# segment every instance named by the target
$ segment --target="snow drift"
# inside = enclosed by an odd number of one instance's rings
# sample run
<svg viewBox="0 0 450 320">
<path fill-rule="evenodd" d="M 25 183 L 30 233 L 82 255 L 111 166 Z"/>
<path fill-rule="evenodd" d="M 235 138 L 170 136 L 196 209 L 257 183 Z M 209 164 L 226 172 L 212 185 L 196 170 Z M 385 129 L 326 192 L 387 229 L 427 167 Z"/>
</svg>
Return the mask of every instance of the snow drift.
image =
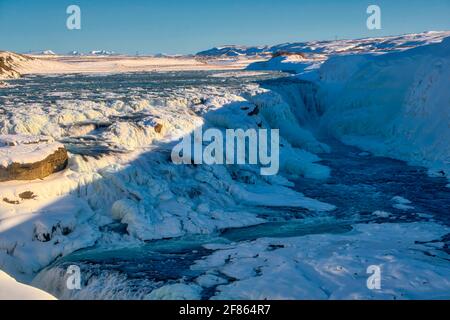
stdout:
<svg viewBox="0 0 450 320">
<path fill-rule="evenodd" d="M 55 300 L 55 297 L 45 292 L 35 288 L 16 282 L 13 278 L 9 276 L 4 272 L 0 271 L 0 300 Z"/>
<path fill-rule="evenodd" d="M 450 37 L 441 43 L 420 47 L 401 52 L 382 55 L 353 55 L 329 58 L 319 70 L 320 95 L 326 110 L 321 121 L 322 126 L 347 143 L 355 145 L 378 154 L 404 160 L 431 168 L 433 172 L 439 172 L 443 175 L 450 173 L 450 89 Z"/>
</svg>

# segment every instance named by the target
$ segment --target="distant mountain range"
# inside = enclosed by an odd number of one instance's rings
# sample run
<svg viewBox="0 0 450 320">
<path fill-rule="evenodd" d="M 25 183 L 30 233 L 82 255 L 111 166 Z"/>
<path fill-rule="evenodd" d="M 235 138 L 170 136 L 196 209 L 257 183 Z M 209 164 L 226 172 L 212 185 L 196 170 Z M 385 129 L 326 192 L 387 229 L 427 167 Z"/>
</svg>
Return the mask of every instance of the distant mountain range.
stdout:
<svg viewBox="0 0 450 320">
<path fill-rule="evenodd" d="M 113 51 L 103 50 L 93 50 L 89 52 L 85 53 L 75 50 L 72 51 L 66 54 L 68 55 L 75 56 L 82 56 L 86 55 L 95 56 L 109 56 L 116 55 L 118 54 Z M 29 52 L 26 54 L 37 55 L 58 55 L 58 54 L 51 50 L 45 50 L 41 51 L 33 52 Z"/>
<path fill-rule="evenodd" d="M 322 54 L 326 55 L 333 54 L 353 52 L 377 52 L 400 51 L 419 46 L 442 41 L 443 38 L 450 37 L 450 31 L 432 31 L 415 34 L 411 34 L 395 36 L 346 40 L 314 41 L 306 42 L 287 43 L 271 46 L 249 46 L 229 45 L 217 47 L 196 53 L 198 56 L 213 57 L 229 57 L 252 56 L 265 56 L 272 55 L 279 52 L 313 54 Z"/>
<path fill-rule="evenodd" d="M 88 55 L 104 56 L 108 56 L 115 55 L 117 54 L 113 51 L 103 50 L 92 50 L 94 51 L 90 51 Z"/>
</svg>

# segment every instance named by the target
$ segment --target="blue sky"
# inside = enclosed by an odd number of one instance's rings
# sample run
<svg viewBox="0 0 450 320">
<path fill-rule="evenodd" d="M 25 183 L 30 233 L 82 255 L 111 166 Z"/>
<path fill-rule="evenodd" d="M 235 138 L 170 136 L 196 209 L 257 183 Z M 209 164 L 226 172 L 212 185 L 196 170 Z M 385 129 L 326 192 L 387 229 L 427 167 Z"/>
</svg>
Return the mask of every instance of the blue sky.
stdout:
<svg viewBox="0 0 450 320">
<path fill-rule="evenodd" d="M 370 36 L 390 35 L 431 30 L 450 30 L 450 0 L 375 0 L 369 1 L 353 0 L 172 0 L 13 0 L 0 0 L 0 50 L 10 50 L 22 52 L 51 49 L 57 52 L 64 53 L 74 50 L 87 51 L 98 49 L 112 50 L 117 52 L 134 54 L 165 53 L 192 53 L 215 46 L 225 44 L 243 44 L 247 45 L 274 44 L 287 42 L 341 38 L 356 38 Z M 371 4 L 378 4 L 382 10 L 382 30 L 371 31 L 366 28 L 366 7 Z M 82 30 L 68 30 L 66 26 L 66 7 L 71 4 L 80 5 L 82 16 Z"/>
</svg>

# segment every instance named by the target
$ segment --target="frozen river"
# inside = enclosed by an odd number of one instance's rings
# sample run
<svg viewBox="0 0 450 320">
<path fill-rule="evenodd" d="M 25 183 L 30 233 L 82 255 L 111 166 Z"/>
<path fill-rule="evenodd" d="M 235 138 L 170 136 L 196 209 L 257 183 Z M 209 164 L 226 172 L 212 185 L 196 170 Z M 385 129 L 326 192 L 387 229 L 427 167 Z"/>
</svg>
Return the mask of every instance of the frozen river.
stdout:
<svg viewBox="0 0 450 320">
<path fill-rule="evenodd" d="M 374 155 L 354 147 L 347 146 L 327 136 L 319 135 L 317 146 L 328 145 L 331 151 L 326 153 L 316 152 L 320 158 L 313 161 L 315 168 L 329 168 L 328 178 L 305 177 L 302 173 L 288 176 L 293 184 L 289 187 L 306 197 L 336 206 L 335 210 L 314 210 L 289 204 L 273 206 L 255 203 L 235 205 L 214 190 L 214 199 L 198 186 L 199 196 L 191 192 L 197 185 L 186 180 L 192 173 L 179 173 L 185 186 L 168 176 L 170 163 L 163 163 L 171 144 L 165 141 L 128 164 L 165 182 L 178 199 L 185 196 L 196 205 L 211 200 L 210 207 L 229 206 L 238 217 L 240 210 L 245 211 L 245 218 L 239 223 L 226 221 L 226 212 L 219 217 L 220 223 L 197 217 L 196 228 L 189 229 L 182 217 L 182 227 L 174 232 L 161 221 L 158 232 L 141 229 L 140 221 L 113 221 L 108 215 L 111 205 L 122 198 L 128 198 L 145 203 L 143 211 L 152 212 L 147 201 L 155 195 L 139 179 L 139 171 L 122 178 L 123 169 L 106 174 L 101 160 L 105 157 L 122 157 L 137 150 L 149 141 L 148 146 L 156 144 L 144 134 L 146 124 L 162 120 L 177 123 L 180 105 L 187 106 L 193 116 L 209 118 L 197 105 L 208 105 L 206 100 L 213 96 L 218 102 L 230 104 L 230 94 L 247 97 L 248 88 L 270 79 L 270 87 L 279 85 L 284 93 L 293 85 L 277 79 L 285 75 L 278 73 L 261 73 L 175 72 L 168 73 L 51 77 L 34 77 L 12 81 L 12 88 L 0 89 L 0 113 L 3 118 L 3 131 L 20 130 L 37 131 L 54 136 L 74 155 L 93 165 L 82 169 L 100 172 L 100 182 L 118 184 L 116 180 L 125 179 L 120 192 L 97 188 L 98 196 L 81 191 L 76 195 L 86 200 L 94 212 L 104 218 L 91 218 L 98 240 L 82 249 L 55 260 L 37 275 L 33 284 L 63 299 L 137 299 L 182 298 L 202 299 L 219 298 L 286 298 L 290 299 L 329 298 L 448 298 L 450 285 L 449 235 L 450 231 L 450 190 L 444 177 L 429 177 L 425 168 L 409 165 L 404 162 Z M 382 265 L 385 287 L 379 292 L 366 288 L 366 269 L 371 265 Z M 82 290 L 69 290 L 65 283 L 66 271 L 72 264 L 81 268 Z M 148 163 L 154 167 L 162 162 L 160 171 L 149 171 Z M 168 115 L 155 112 L 159 107 L 173 112 Z M 295 99 L 288 99 L 292 110 L 296 108 Z M 293 95 L 303 94 L 300 86 Z M 173 130 L 181 130 L 184 124 L 180 123 Z M 29 115 L 17 115 L 17 109 Z M 38 120 L 50 124 L 35 125 Z M 123 129 L 130 135 L 122 137 Z M 159 208 L 156 202 L 151 208 Z"/>
<path fill-rule="evenodd" d="M 447 180 L 443 178 L 430 178 L 424 168 L 409 166 L 401 161 L 371 155 L 358 149 L 333 142 L 333 152 L 323 157 L 324 163 L 332 168 L 332 177 L 325 182 L 308 179 L 300 179 L 296 181 L 296 189 L 313 198 L 337 205 L 337 209 L 330 213 L 317 215 L 308 211 L 294 208 L 252 208 L 268 222 L 256 226 L 228 229 L 216 234 L 205 236 L 187 236 L 180 238 L 156 241 L 135 247 L 116 249 L 91 248 L 77 252 L 58 261 L 44 272 L 45 277 L 39 283 L 42 287 L 56 289 L 41 283 L 56 278 L 57 283 L 61 284 L 61 278 L 69 265 L 80 265 L 86 286 L 80 291 L 61 290 L 64 298 L 93 299 L 143 299 L 153 290 L 169 283 L 193 283 L 206 270 L 191 270 L 195 262 L 211 254 L 213 250 L 205 249 L 202 245 L 209 244 L 244 243 L 261 238 L 282 238 L 288 243 L 287 238 L 318 234 L 325 235 L 333 242 L 333 236 L 351 232 L 354 224 L 381 224 L 388 223 L 437 222 L 450 226 L 450 189 L 446 187 Z M 438 265 L 442 264 L 447 267 L 446 277 L 450 276 L 449 246 L 450 242 L 450 233 L 435 242 L 443 241 L 444 245 L 441 254 L 435 255 L 424 249 L 420 254 L 427 256 Z M 415 209 L 395 208 L 397 203 L 393 198 L 400 195 L 412 200 L 410 206 Z M 206 300 L 216 294 L 216 286 L 201 290 L 201 297 Z M 223 275 L 225 284 L 234 281 Z M 361 241 L 360 246 L 370 245 Z M 366 251 L 370 252 L 373 248 L 368 247 Z M 395 250 L 395 242 L 391 247 Z"/>
</svg>

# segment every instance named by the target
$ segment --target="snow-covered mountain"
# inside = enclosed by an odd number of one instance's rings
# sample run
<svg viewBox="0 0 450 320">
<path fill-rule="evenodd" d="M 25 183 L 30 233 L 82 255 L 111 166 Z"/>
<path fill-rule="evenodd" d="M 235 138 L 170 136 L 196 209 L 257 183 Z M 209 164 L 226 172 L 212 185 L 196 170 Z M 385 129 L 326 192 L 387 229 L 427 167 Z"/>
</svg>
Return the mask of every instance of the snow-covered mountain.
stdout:
<svg viewBox="0 0 450 320">
<path fill-rule="evenodd" d="M 308 42 L 288 43 L 280 44 L 272 46 L 243 46 L 231 45 L 218 47 L 196 53 L 200 56 L 218 57 L 223 56 L 233 57 L 238 56 L 243 56 L 270 55 L 279 52 L 298 52 L 314 54 L 323 54 L 327 55 L 340 53 L 359 52 L 357 53 L 370 52 L 378 52 L 399 51 L 423 45 L 439 42 L 444 38 L 450 36 L 450 31 L 431 31 L 415 34 L 409 34 L 398 36 L 383 37 L 346 40 L 312 41 Z"/>
<path fill-rule="evenodd" d="M 50 50 L 45 50 L 36 54 L 47 55 L 56 55 L 56 53 L 54 51 Z"/>
<path fill-rule="evenodd" d="M 117 54 L 113 51 L 103 50 L 93 50 L 89 52 L 89 55 L 102 56 L 109 56 Z"/>
<path fill-rule="evenodd" d="M 71 50 L 68 54 L 68 55 L 73 56 L 80 56 L 84 54 L 79 51 L 75 50 L 72 51 Z"/>
<path fill-rule="evenodd" d="M 238 56 L 251 56 L 260 55 L 266 53 L 270 53 L 270 46 L 260 46 L 252 47 L 232 45 L 225 45 L 227 46 L 222 46 L 203 51 L 197 53 L 197 55 L 202 56 L 214 56 L 212 57 L 221 56 L 235 57 Z"/>
<path fill-rule="evenodd" d="M 110 56 L 117 55 L 117 53 L 113 51 L 103 50 L 104 49 L 100 50 L 92 50 L 88 52 L 84 52 L 76 50 L 69 51 L 67 55 L 72 56 Z"/>
</svg>

